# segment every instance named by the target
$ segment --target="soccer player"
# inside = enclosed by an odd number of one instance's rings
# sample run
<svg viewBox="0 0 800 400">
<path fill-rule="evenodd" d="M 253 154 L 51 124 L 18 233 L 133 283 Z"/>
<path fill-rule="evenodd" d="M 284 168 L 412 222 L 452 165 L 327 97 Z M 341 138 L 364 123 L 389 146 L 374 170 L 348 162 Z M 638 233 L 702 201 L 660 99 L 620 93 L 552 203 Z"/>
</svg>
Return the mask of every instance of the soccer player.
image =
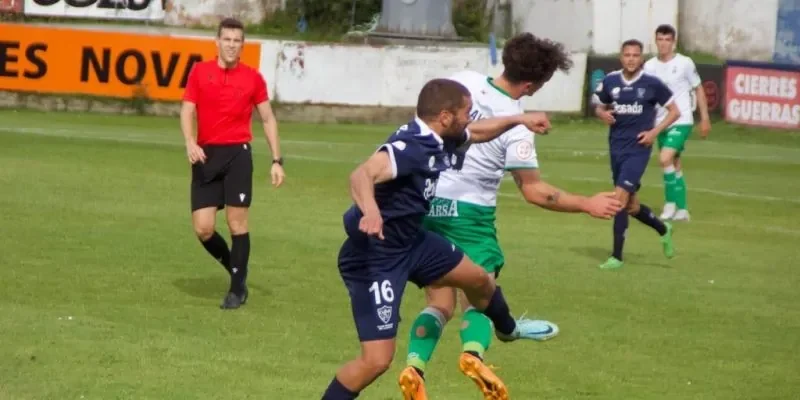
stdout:
<svg viewBox="0 0 800 400">
<path fill-rule="evenodd" d="M 532 131 L 542 133 L 550 126 L 544 113 L 532 113 L 470 122 L 469 112 L 473 106 L 469 91 L 460 83 L 445 79 L 433 79 L 423 87 L 418 98 L 415 118 L 392 134 L 369 159 L 354 170 L 350 177 L 351 194 L 355 203 L 345 212 L 343 220 L 347 237 L 340 249 L 338 260 L 340 274 L 350 295 L 352 311 L 361 347 L 360 356 L 342 366 L 323 395 L 323 400 L 347 400 L 357 398 L 360 392 L 389 368 L 394 354 L 401 299 L 408 280 L 420 286 L 448 286 L 460 288 L 475 307 L 491 319 L 500 340 L 511 341 L 528 336 L 531 330 L 530 321 L 522 318 L 515 321 L 499 287 L 495 285 L 483 268 L 476 265 L 455 246 L 437 234 L 424 230 L 422 222 L 430 207 L 440 173 L 452 166 L 452 156 L 456 149 L 464 144 L 490 141 L 516 125 L 523 124 Z"/>
<path fill-rule="evenodd" d="M 243 48 L 244 34 L 242 22 L 229 18 L 221 21 L 217 33 L 217 59 L 196 63 L 190 73 L 185 91 L 180 115 L 181 129 L 185 140 L 187 156 L 191 165 L 191 208 L 194 231 L 204 247 L 230 274 L 230 287 L 221 305 L 221 309 L 236 309 L 246 302 L 248 295 L 246 283 L 250 246 L 248 223 L 248 210 L 252 200 L 252 178 L 253 174 L 251 118 L 254 105 L 258 110 L 273 157 L 271 175 L 273 185 L 280 186 L 284 178 L 276 119 L 271 108 L 265 80 L 258 71 L 241 63 L 239 59 Z M 226 217 L 231 236 L 232 245 L 230 250 L 225 240 L 215 229 L 217 211 L 227 206 Z M 197 139 L 194 135 L 195 115 L 197 120 Z"/>
<path fill-rule="evenodd" d="M 693 115 L 694 97 L 700 112 L 700 136 L 705 138 L 711 129 L 707 101 L 699 74 L 692 59 L 675 51 L 676 31 L 674 27 L 665 24 L 657 27 L 655 34 L 658 55 L 645 63 L 644 68 L 645 72 L 656 76 L 666 83 L 672 91 L 681 114 L 677 121 L 659 133 L 657 141 L 660 149 L 659 159 L 663 172 L 665 203 L 660 218 L 664 220 L 675 220 L 688 221 L 690 217 L 687 206 L 687 190 L 681 167 L 680 157 L 693 127 L 694 120 Z M 659 108 L 657 122 L 663 121 L 667 114 L 666 110 Z"/>
<path fill-rule="evenodd" d="M 533 135 L 525 126 L 518 125 L 491 142 L 471 145 L 465 154 L 457 154 L 457 168 L 441 173 L 430 211 L 425 220 L 425 228 L 441 235 L 460 248 L 474 261 L 486 270 L 492 280 L 496 278 L 505 262 L 497 237 L 495 217 L 498 190 L 505 171 L 510 171 L 525 199 L 531 203 L 549 210 L 574 213 L 583 212 L 599 218 L 612 218 L 622 207 L 622 203 L 606 194 L 598 194 L 591 198 L 564 192 L 541 179 Z M 567 73 L 572 65 L 569 55 L 560 44 L 525 33 L 511 38 L 503 48 L 504 72 L 495 78 L 471 71 L 461 72 L 450 78 L 461 83 L 470 90 L 473 102 L 470 118 L 477 119 L 506 115 L 519 115 L 523 113 L 520 98 L 534 94 L 549 80 L 557 69 Z M 399 383 L 406 400 L 427 400 L 423 377 L 426 365 L 430 360 L 446 323 L 452 318 L 456 305 L 456 291 L 451 288 L 428 288 L 426 292 L 427 306 L 417 317 L 411 328 L 406 369 L 400 374 Z M 505 398 L 508 394 L 504 383 L 483 364 L 483 355 L 490 345 L 492 333 L 491 321 L 471 306 L 461 292 L 458 297 L 464 311 L 460 334 L 463 352 L 459 361 L 460 370 L 473 380 L 488 399 Z M 529 339 L 546 340 L 558 334 L 558 326 L 546 321 L 534 321 L 538 326 Z"/>
<path fill-rule="evenodd" d="M 620 211 L 614 218 L 613 229 L 613 251 L 611 257 L 599 267 L 603 269 L 615 269 L 623 266 L 623 246 L 628 225 L 628 214 L 657 231 L 660 236 L 664 254 L 670 259 L 674 254 L 671 225 L 658 219 L 646 205 L 640 203 L 637 193 L 651 154 L 651 147 L 660 132 L 677 120 L 681 113 L 674 101 L 672 92 L 659 78 L 642 71 L 642 43 L 632 39 L 624 42 L 621 48 L 621 61 L 623 68 L 607 75 L 597 87 L 593 97 L 596 115 L 610 126 L 609 135 L 610 157 L 613 181 L 617 198 L 626 206 L 627 210 Z M 668 115 L 655 125 L 656 106 L 666 107 Z"/>
</svg>

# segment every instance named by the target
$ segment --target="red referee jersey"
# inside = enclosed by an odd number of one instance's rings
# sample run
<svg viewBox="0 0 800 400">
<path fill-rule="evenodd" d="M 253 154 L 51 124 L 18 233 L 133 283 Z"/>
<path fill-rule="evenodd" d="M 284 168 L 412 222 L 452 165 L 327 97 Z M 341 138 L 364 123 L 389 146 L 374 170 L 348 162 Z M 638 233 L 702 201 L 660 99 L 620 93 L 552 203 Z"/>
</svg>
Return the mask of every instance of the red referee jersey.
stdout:
<svg viewBox="0 0 800 400">
<path fill-rule="evenodd" d="M 183 99 L 196 105 L 197 123 L 197 141 L 199 145 L 215 144 L 220 145 L 249 143 L 252 139 L 252 132 L 251 128 L 253 107 L 269 99 L 265 80 L 258 71 L 239 62 L 236 67 L 228 69 L 219 66 L 216 59 L 194 64 L 189 76 Z"/>
</svg>

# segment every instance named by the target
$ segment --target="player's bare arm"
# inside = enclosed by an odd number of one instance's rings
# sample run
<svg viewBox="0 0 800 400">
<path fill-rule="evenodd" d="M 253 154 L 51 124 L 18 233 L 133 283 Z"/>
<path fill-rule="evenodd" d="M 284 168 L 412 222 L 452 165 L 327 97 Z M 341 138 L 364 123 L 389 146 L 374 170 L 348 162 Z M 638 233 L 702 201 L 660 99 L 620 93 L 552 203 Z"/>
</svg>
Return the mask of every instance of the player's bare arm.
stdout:
<svg viewBox="0 0 800 400">
<path fill-rule="evenodd" d="M 262 121 L 262 124 L 266 138 L 272 154 L 273 160 L 282 160 L 279 138 L 277 120 L 274 115 L 271 105 L 268 101 L 264 101 L 255 106 Z M 271 173 L 272 183 L 275 187 L 279 187 L 285 179 L 285 173 L 280 162 L 272 162 Z"/>
<path fill-rule="evenodd" d="M 649 131 L 640 133 L 638 137 L 640 144 L 649 146 L 654 142 L 659 133 L 665 130 L 675 122 L 680 117 L 681 113 L 678 107 L 674 101 L 671 101 L 665 106 L 668 112 L 667 116 L 655 127 Z"/>
<path fill-rule="evenodd" d="M 615 121 L 615 120 L 611 106 L 611 104 L 604 103 L 596 93 L 592 97 L 592 103 L 593 109 L 595 116 L 608 125 L 612 125 Z"/>
<path fill-rule="evenodd" d="M 350 185 L 351 195 L 354 201 L 364 215 L 360 223 L 360 230 L 370 235 L 374 235 L 383 240 L 382 225 L 383 223 L 377 203 L 375 199 L 374 185 L 394 179 L 394 175 L 391 158 L 387 151 L 379 151 L 372 155 L 367 161 L 363 163 L 352 172 L 350 176 Z"/>
<path fill-rule="evenodd" d="M 197 143 L 194 133 L 194 121 L 196 110 L 196 104 L 189 101 L 183 101 L 181 106 L 180 115 L 180 123 L 181 129 L 185 142 L 188 160 L 193 164 L 197 162 L 205 163 L 206 157 L 204 151 Z"/>
<path fill-rule="evenodd" d="M 552 211 L 572 213 L 586 213 L 596 218 L 609 219 L 622 209 L 622 203 L 614 197 L 614 193 L 599 193 L 592 197 L 571 194 L 553 186 L 541 179 L 539 169 L 521 169 L 511 172 L 520 191 L 528 202 Z"/>
<path fill-rule="evenodd" d="M 470 133 L 470 142 L 477 143 L 488 142 L 498 137 L 515 126 L 520 125 L 524 125 L 530 130 L 537 133 L 545 133 L 551 126 L 546 114 L 539 112 L 534 112 L 511 116 L 488 118 L 471 122 L 467 128 Z"/>
<path fill-rule="evenodd" d="M 708 108 L 708 104 L 704 89 L 701 84 L 694 89 L 696 94 L 697 103 L 700 113 L 700 133 L 702 138 L 706 138 L 711 129 L 710 117 Z"/>
</svg>

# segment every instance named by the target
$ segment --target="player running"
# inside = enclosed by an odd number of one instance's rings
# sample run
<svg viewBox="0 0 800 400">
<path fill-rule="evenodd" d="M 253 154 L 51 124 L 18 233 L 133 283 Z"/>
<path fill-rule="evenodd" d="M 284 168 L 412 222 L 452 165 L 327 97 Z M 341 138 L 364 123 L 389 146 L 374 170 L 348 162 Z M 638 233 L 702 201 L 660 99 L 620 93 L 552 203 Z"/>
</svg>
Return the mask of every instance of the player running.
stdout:
<svg viewBox="0 0 800 400">
<path fill-rule="evenodd" d="M 706 97 L 693 59 L 675 52 L 676 30 L 670 25 L 665 24 L 657 27 L 655 34 L 658 55 L 645 63 L 644 68 L 645 72 L 657 76 L 672 90 L 677 105 L 681 113 L 679 119 L 658 134 L 658 145 L 660 149 L 659 161 L 663 171 L 665 202 L 660 219 L 665 220 L 679 220 L 688 221 L 690 217 L 687 206 L 686 184 L 682 172 L 680 158 L 693 127 L 693 97 L 696 96 L 696 102 L 700 112 L 700 136 L 705 138 L 711 128 Z M 668 113 L 663 109 L 658 109 L 657 123 L 663 121 Z"/>
<path fill-rule="evenodd" d="M 589 198 L 567 193 L 550 185 L 541 179 L 533 135 L 525 126 L 516 126 L 491 142 L 471 145 L 465 154 L 456 155 L 456 168 L 442 173 L 430 211 L 424 222 L 426 228 L 441 235 L 460 248 L 495 279 L 505 262 L 497 237 L 495 224 L 497 192 L 505 172 L 510 171 L 526 201 L 550 210 L 565 212 L 583 212 L 599 218 L 612 218 L 623 206 L 618 200 L 602 194 Z M 450 78 L 463 84 L 471 93 L 473 105 L 470 115 L 474 119 L 523 114 L 520 98 L 533 95 L 550 79 L 556 69 L 567 72 L 573 64 L 562 45 L 524 33 L 511 38 L 503 48 L 504 73 L 494 79 L 473 71 L 462 72 Z M 406 367 L 400 375 L 399 384 L 406 400 L 427 400 L 423 378 L 426 365 L 430 360 L 446 323 L 452 318 L 456 305 L 456 290 L 451 288 L 426 288 L 427 306 L 412 324 Z M 458 293 L 463 312 L 461 333 L 462 351 L 459 362 L 460 370 L 476 383 L 487 399 L 502 399 L 508 396 L 505 384 L 483 364 L 483 355 L 490 345 L 492 333 L 491 321 L 472 307 L 463 294 Z M 534 321 L 536 329 L 530 339 L 545 340 L 558 334 L 558 326 L 547 321 Z"/>
<path fill-rule="evenodd" d="M 394 354 L 401 299 L 408 280 L 420 286 L 450 286 L 462 289 L 471 302 L 494 323 L 497 337 L 505 342 L 529 337 L 535 326 L 527 319 L 514 320 L 500 288 L 496 287 L 485 271 L 444 238 L 423 228 L 422 222 L 429 209 L 440 173 L 452 166 L 451 158 L 457 147 L 467 144 L 490 141 L 516 125 L 523 124 L 530 130 L 542 133 L 550 127 L 547 118 L 541 113 L 518 115 L 470 122 L 469 113 L 473 106 L 469 91 L 456 81 L 436 78 L 425 85 L 419 95 L 415 119 L 397 130 L 368 160 L 355 169 L 350 178 L 351 193 L 355 203 L 344 214 L 344 226 L 347 237 L 340 250 L 338 261 L 340 273 L 351 298 L 352 311 L 361 345 L 361 355 L 340 368 L 323 396 L 323 400 L 348 400 L 357 398 L 360 392 L 389 368 Z"/>
<path fill-rule="evenodd" d="M 642 177 L 646 169 L 651 153 L 651 147 L 660 132 L 677 120 L 681 113 L 674 100 L 671 90 L 658 78 L 642 71 L 642 43 L 637 40 L 628 40 L 623 43 L 621 50 L 621 62 L 624 69 L 608 74 L 597 87 L 593 97 L 596 115 L 610 126 L 609 133 L 610 159 L 616 196 L 627 207 L 627 212 L 623 210 L 615 216 L 613 226 L 613 249 L 612 256 L 600 266 L 603 270 L 623 267 L 623 246 L 628 223 L 628 214 L 657 231 L 660 235 L 664 254 L 670 259 L 674 254 L 671 225 L 658 219 L 646 205 L 640 203 L 637 195 Z M 655 126 L 656 106 L 666 107 L 668 115 Z"/>
</svg>

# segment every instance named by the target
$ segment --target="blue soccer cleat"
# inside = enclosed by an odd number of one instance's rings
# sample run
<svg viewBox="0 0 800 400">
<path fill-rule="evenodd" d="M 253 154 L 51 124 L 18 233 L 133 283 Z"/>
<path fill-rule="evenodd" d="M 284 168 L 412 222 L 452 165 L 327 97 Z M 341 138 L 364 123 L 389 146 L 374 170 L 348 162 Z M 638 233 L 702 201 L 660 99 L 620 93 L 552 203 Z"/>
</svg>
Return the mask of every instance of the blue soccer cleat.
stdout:
<svg viewBox="0 0 800 400">
<path fill-rule="evenodd" d="M 520 317 L 517 321 L 517 325 L 515 331 L 510 335 L 505 335 L 496 331 L 496 335 L 499 340 L 506 342 L 522 339 L 541 341 L 545 341 L 551 339 L 559 334 L 559 329 L 557 325 L 551 322 L 543 320 L 536 320 L 528 319 L 524 317 Z"/>
</svg>

